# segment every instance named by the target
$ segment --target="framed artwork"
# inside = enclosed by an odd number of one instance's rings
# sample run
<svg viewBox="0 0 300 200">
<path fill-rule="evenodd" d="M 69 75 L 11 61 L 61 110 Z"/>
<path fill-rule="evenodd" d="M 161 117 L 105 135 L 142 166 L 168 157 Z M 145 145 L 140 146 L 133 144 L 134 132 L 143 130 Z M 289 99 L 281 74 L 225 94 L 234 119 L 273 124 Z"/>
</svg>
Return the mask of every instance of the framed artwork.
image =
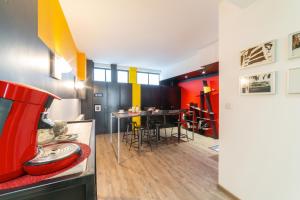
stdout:
<svg viewBox="0 0 300 200">
<path fill-rule="evenodd" d="M 102 106 L 100 104 L 96 104 L 94 105 L 95 109 L 95 112 L 101 112 L 102 110 Z"/>
<path fill-rule="evenodd" d="M 276 41 L 274 40 L 256 46 L 254 47 L 249 48 L 245 50 L 241 51 L 240 59 L 240 63 L 241 69 L 247 68 L 250 67 L 257 66 L 261 65 L 268 64 L 275 62 L 276 53 L 275 48 L 276 50 Z"/>
<path fill-rule="evenodd" d="M 55 64 L 55 55 L 54 53 L 50 51 L 50 76 L 55 79 L 61 80 L 62 78 L 62 74 L 58 67 Z"/>
<path fill-rule="evenodd" d="M 300 94 L 300 68 L 292 68 L 288 70 L 288 76 L 287 81 L 288 93 L 291 94 Z"/>
<path fill-rule="evenodd" d="M 240 94 L 242 95 L 261 94 L 275 94 L 276 88 L 276 72 L 263 72 L 265 73 L 260 73 L 249 75 L 241 76 L 239 82 L 240 80 Z"/>
<path fill-rule="evenodd" d="M 296 32 L 289 35 L 289 59 L 291 59 L 295 58 L 300 57 L 300 31 L 298 32 Z"/>
</svg>

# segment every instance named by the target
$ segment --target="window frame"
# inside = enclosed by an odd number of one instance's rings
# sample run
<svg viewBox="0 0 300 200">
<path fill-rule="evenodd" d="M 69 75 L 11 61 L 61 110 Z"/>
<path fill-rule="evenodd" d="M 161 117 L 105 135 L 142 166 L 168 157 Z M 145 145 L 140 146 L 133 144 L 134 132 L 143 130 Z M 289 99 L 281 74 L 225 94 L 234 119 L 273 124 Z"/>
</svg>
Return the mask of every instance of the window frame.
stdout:
<svg viewBox="0 0 300 200">
<path fill-rule="evenodd" d="M 94 70 L 93 81 L 96 82 L 103 82 L 110 83 L 111 81 L 111 77 L 109 82 L 108 80 L 107 82 L 107 71 L 110 71 L 111 73 L 111 69 L 107 68 L 101 68 L 95 67 Z M 95 80 L 95 70 L 98 70 L 96 69 L 103 70 L 104 70 L 105 80 L 104 81 L 100 80 Z"/>
<path fill-rule="evenodd" d="M 117 73 L 117 83 L 124 84 L 128 84 L 129 82 L 129 71 L 127 70 L 119 70 L 118 68 Z M 124 82 L 119 82 L 118 78 L 119 80 L 118 72 L 120 71 L 128 73 L 127 74 L 127 82 L 126 83 Z"/>
<path fill-rule="evenodd" d="M 147 74 L 148 79 L 146 80 L 148 80 L 147 83 L 148 84 L 144 84 L 144 83 L 140 85 L 144 85 L 156 86 L 160 86 L 160 74 L 159 73 L 145 72 L 137 72 L 137 77 L 138 75 L 138 73 L 145 74 Z M 149 77 L 150 73 L 152 75 L 158 75 L 159 79 L 159 81 L 158 85 L 150 84 Z M 139 84 L 141 83 L 136 82 Z"/>
<path fill-rule="evenodd" d="M 148 73 L 148 85 L 157 86 L 161 85 L 160 84 L 160 74 L 156 73 Z M 158 85 L 150 84 L 150 74 L 153 75 L 157 75 L 158 77 Z"/>
<path fill-rule="evenodd" d="M 145 85 L 149 85 L 149 73 L 145 72 L 137 72 L 137 84 Z M 147 84 L 142 83 L 138 83 L 138 74 L 147 74 Z"/>
</svg>

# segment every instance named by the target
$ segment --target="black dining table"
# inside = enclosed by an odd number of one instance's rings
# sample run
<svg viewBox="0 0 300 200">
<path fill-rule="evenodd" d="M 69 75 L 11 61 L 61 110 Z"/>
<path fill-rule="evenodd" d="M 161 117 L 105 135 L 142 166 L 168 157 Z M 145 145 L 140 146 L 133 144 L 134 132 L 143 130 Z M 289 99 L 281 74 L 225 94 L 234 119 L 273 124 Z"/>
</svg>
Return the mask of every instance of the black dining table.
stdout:
<svg viewBox="0 0 300 200">
<path fill-rule="evenodd" d="M 116 157 L 119 164 L 121 163 L 121 150 L 120 146 L 121 142 L 120 123 L 120 119 L 125 119 L 142 116 L 146 116 L 148 121 L 150 116 L 163 116 L 164 120 L 163 124 L 166 124 L 166 116 L 177 115 L 178 115 L 179 119 L 177 124 L 178 128 L 178 133 L 177 131 L 178 137 L 178 143 L 180 142 L 181 132 L 181 128 L 180 117 L 181 113 L 185 111 L 186 110 L 156 110 L 154 111 L 150 111 L 130 112 L 113 112 L 111 113 L 110 122 L 110 132 L 111 136 L 110 141 L 114 149 L 113 139 L 112 126 L 113 119 L 117 119 L 118 133 L 117 146 Z M 159 137 L 159 130 L 160 128 L 158 124 L 156 127 L 158 135 Z M 138 142 L 141 143 L 141 141 Z"/>
</svg>

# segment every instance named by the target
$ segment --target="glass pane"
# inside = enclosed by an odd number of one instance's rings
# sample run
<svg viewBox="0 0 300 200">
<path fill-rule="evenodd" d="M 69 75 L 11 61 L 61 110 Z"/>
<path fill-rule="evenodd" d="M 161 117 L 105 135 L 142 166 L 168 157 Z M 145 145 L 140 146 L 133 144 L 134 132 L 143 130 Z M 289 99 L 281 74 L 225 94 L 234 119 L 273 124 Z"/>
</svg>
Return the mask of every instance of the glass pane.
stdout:
<svg viewBox="0 0 300 200">
<path fill-rule="evenodd" d="M 148 73 L 137 73 L 137 83 L 140 84 L 148 84 Z"/>
<path fill-rule="evenodd" d="M 149 74 L 149 84 L 152 85 L 159 85 L 159 81 L 160 77 L 159 74 Z"/>
<path fill-rule="evenodd" d="M 94 69 L 94 81 L 104 81 L 105 83 L 105 69 Z"/>
<path fill-rule="evenodd" d="M 118 71 L 118 82 L 121 83 L 128 83 L 128 72 L 126 71 Z"/>
<path fill-rule="evenodd" d="M 111 82 L 111 70 L 106 70 L 106 82 Z"/>
</svg>

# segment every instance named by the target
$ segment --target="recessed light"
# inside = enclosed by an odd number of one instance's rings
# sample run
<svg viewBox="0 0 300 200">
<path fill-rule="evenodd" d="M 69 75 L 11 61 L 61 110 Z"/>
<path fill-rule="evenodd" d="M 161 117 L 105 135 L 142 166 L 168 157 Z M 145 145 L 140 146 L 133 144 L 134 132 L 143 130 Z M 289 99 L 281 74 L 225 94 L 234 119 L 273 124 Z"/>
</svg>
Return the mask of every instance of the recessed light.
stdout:
<svg viewBox="0 0 300 200">
<path fill-rule="evenodd" d="M 187 77 L 189 76 L 185 75 L 185 79 L 189 78 Z"/>
<path fill-rule="evenodd" d="M 205 69 L 203 72 L 202 70 L 202 74 L 205 74 L 206 73 Z"/>
</svg>

